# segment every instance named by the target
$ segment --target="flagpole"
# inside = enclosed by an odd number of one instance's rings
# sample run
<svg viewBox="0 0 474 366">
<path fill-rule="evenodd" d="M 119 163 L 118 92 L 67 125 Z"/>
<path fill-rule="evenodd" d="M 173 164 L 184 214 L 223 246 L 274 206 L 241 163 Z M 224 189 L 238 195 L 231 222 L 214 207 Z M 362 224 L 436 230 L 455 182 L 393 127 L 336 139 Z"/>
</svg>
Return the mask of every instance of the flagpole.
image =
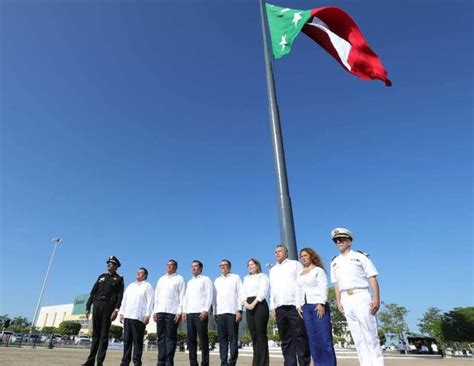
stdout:
<svg viewBox="0 0 474 366">
<path fill-rule="evenodd" d="M 275 85 L 273 73 L 272 58 L 270 51 L 268 39 L 266 10 L 264 0 L 260 0 L 260 6 L 261 18 L 266 74 L 266 80 L 269 104 L 269 111 L 274 161 L 276 174 L 278 210 L 279 212 L 280 234 L 281 241 L 288 249 L 288 258 L 297 260 L 297 251 L 294 224 L 291 201 L 289 192 L 283 143 L 280 121 L 279 110 L 277 102 Z"/>
<path fill-rule="evenodd" d="M 62 243 L 62 239 L 57 237 L 52 239 L 54 246 L 52 254 L 49 263 L 43 283 L 37 303 L 30 329 L 29 334 L 32 334 L 35 323 L 37 319 L 38 311 L 39 310 L 42 298 L 46 285 L 49 274 L 52 264 L 55 253 L 58 245 Z"/>
</svg>

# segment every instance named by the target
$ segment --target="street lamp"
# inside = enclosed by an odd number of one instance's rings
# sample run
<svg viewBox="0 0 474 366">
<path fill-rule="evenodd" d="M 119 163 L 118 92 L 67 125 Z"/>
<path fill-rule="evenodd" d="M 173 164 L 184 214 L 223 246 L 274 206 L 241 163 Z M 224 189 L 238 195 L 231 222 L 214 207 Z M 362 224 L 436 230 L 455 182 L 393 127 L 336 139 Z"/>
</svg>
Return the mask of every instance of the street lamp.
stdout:
<svg viewBox="0 0 474 366">
<path fill-rule="evenodd" d="M 50 270 L 57 246 L 62 243 L 62 239 L 58 237 L 52 239 L 53 244 L 54 242 L 54 247 L 46 273 L 43 283 L 36 307 L 29 333 L 31 334 L 35 323 L 41 301 L 45 288 Z"/>
</svg>

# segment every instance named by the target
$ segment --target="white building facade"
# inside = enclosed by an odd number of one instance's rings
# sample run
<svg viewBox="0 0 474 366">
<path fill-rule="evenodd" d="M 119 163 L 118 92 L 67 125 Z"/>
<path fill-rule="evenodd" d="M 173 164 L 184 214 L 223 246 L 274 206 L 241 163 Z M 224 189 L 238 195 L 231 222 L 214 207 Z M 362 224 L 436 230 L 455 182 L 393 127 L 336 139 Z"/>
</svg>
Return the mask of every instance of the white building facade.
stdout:
<svg viewBox="0 0 474 366">
<path fill-rule="evenodd" d="M 62 305 L 47 306 L 41 307 L 39 314 L 35 323 L 35 327 L 39 328 L 50 327 L 58 327 L 60 323 L 67 319 L 72 313 L 73 308 L 73 304 L 66 304 Z"/>
</svg>

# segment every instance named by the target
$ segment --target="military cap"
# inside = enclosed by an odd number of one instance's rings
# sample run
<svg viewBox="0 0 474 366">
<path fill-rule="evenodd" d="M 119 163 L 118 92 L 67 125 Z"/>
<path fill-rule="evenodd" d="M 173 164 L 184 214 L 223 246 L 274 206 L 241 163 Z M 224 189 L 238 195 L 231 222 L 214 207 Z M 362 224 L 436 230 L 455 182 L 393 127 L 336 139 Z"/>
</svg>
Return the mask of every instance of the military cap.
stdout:
<svg viewBox="0 0 474 366">
<path fill-rule="evenodd" d="M 117 257 L 113 256 L 110 256 L 107 261 L 106 263 L 108 264 L 109 263 L 113 263 L 117 265 L 118 268 L 119 266 L 120 268 L 121 264 Z"/>
<path fill-rule="evenodd" d="M 351 231 L 347 229 L 343 228 L 336 228 L 331 231 L 331 235 L 332 239 L 343 237 L 349 237 L 352 241 L 354 238 L 354 237 Z"/>
</svg>

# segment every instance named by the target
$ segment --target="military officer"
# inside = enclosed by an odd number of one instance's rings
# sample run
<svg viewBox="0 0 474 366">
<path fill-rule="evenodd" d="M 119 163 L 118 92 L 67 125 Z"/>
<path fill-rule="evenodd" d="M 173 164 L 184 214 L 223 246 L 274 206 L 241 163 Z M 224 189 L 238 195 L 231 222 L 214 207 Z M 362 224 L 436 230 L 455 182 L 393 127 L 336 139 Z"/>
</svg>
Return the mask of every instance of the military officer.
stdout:
<svg viewBox="0 0 474 366">
<path fill-rule="evenodd" d="M 359 360 L 360 366 L 383 366 L 384 364 L 377 328 L 376 314 L 380 305 L 379 287 L 377 279 L 378 272 L 366 253 L 350 250 L 354 236 L 350 230 L 343 228 L 335 228 L 331 233 L 332 239 L 337 246 L 340 254 L 332 259 L 331 266 L 331 280 L 334 284 L 335 294 L 338 309 L 345 316 L 355 344 Z M 369 291 L 369 286 L 372 290 L 372 297 Z"/>
<path fill-rule="evenodd" d="M 86 305 L 86 318 L 89 319 L 91 307 L 92 303 L 94 305 L 92 317 L 93 323 L 93 333 L 90 354 L 83 366 L 94 366 L 96 356 L 97 354 L 97 366 L 102 366 L 105 358 L 108 345 L 108 335 L 112 321 L 116 318 L 121 305 L 124 289 L 124 279 L 116 271 L 121 265 L 120 261 L 114 256 L 110 256 L 107 261 L 107 273 L 104 273 L 99 276 L 92 289 Z"/>
</svg>

